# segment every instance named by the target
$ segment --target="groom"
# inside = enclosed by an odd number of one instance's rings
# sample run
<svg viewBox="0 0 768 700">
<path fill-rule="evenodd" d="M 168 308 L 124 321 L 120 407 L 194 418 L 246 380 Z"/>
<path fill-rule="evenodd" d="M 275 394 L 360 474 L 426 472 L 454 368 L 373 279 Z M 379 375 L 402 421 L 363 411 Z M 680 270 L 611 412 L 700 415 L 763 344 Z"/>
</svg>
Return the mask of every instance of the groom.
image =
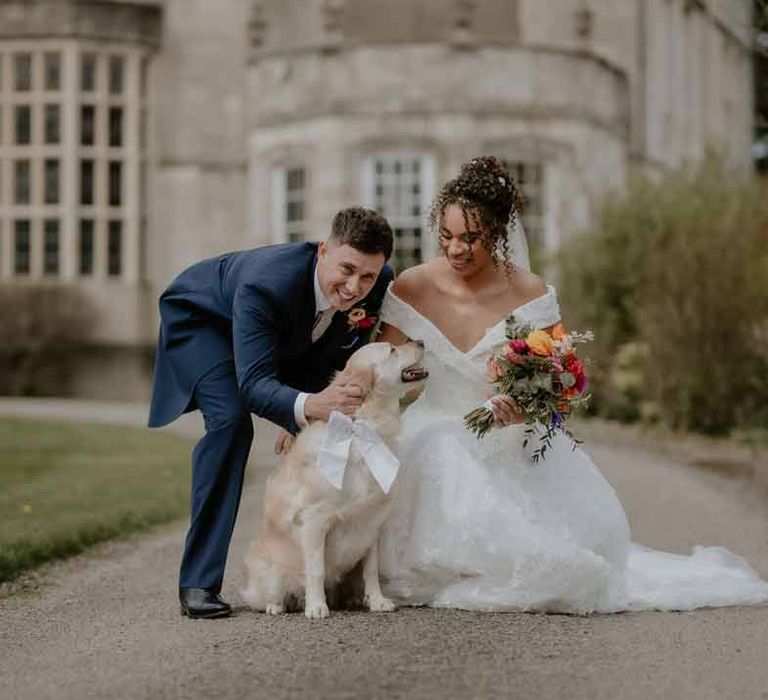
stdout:
<svg viewBox="0 0 768 700">
<path fill-rule="evenodd" d="M 180 571 L 179 593 L 182 613 L 192 618 L 213 618 L 231 615 L 231 607 L 219 597 L 227 555 L 241 494 L 244 471 L 253 436 L 251 413 L 269 420 L 294 434 L 311 419 L 326 420 L 333 409 L 351 416 L 362 401 L 358 387 L 328 385 L 334 371 L 342 369 L 348 357 L 369 338 L 386 289 L 394 274 L 386 262 L 392 253 L 393 235 L 386 219 L 374 211 L 356 207 L 341 210 L 334 218 L 327 242 L 274 245 L 225 255 L 199 262 L 180 274 L 160 297 L 160 326 L 149 427 L 165 426 L 183 413 L 198 409 L 203 415 L 206 433 L 193 450 L 191 520 Z"/>
</svg>

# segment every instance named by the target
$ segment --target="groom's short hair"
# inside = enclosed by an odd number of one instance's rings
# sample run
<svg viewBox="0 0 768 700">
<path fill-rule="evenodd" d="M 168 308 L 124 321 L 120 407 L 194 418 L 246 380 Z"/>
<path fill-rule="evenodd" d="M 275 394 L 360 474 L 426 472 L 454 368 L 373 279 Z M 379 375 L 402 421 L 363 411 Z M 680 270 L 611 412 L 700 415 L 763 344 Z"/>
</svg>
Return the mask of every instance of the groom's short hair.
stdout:
<svg viewBox="0 0 768 700">
<path fill-rule="evenodd" d="M 374 255 L 380 253 L 384 255 L 386 261 L 390 259 L 393 247 L 393 235 L 391 227 L 385 217 L 376 211 L 360 207 L 349 207 L 339 211 L 333 219 L 330 238 L 340 245 L 349 245 L 362 253 Z"/>
</svg>

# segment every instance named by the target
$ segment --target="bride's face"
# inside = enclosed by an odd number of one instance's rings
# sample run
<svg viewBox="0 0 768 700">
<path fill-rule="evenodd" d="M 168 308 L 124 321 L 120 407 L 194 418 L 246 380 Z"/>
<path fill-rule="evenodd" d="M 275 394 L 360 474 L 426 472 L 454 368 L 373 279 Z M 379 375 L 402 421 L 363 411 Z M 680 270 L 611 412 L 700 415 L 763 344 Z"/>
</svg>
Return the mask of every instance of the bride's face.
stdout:
<svg viewBox="0 0 768 700">
<path fill-rule="evenodd" d="M 442 217 L 439 241 L 442 250 L 448 262 L 454 271 L 465 277 L 469 277 L 489 265 L 494 263 L 483 246 L 482 237 L 482 230 L 479 217 L 476 211 L 471 209 L 465 211 L 457 204 L 450 204 L 445 209 Z"/>
</svg>

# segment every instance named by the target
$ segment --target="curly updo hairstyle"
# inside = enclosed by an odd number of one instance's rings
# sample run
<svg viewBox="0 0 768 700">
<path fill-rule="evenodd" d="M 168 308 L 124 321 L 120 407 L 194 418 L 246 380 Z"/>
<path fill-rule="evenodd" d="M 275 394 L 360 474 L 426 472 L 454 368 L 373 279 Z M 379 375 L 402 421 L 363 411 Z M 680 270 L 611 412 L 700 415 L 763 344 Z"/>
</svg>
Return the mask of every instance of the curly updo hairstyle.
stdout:
<svg viewBox="0 0 768 700">
<path fill-rule="evenodd" d="M 507 227 L 515 224 L 519 201 L 519 194 L 514 182 L 508 171 L 495 156 L 479 156 L 463 164 L 459 175 L 445 184 L 432 204 L 429 213 L 429 225 L 432 232 L 439 233 L 445 209 L 452 204 L 458 204 L 463 211 L 465 221 L 468 231 L 470 223 L 468 215 L 469 210 L 476 212 L 481 234 L 481 242 L 496 266 L 501 267 L 508 276 L 513 269 L 512 256 L 507 238 Z"/>
</svg>

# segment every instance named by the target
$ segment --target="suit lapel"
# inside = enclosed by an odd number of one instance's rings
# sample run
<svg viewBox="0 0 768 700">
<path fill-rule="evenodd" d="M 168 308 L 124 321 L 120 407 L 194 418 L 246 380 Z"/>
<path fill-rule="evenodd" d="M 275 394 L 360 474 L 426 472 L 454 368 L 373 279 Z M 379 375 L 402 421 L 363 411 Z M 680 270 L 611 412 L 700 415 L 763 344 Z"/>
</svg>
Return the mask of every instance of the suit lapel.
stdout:
<svg viewBox="0 0 768 700">
<path fill-rule="evenodd" d="M 308 264 L 304 272 L 304 289 L 301 298 L 300 307 L 294 315 L 295 321 L 291 330 L 289 346 L 295 351 L 290 354 L 302 354 L 311 343 L 311 334 L 315 316 L 314 273 L 317 257 L 316 245 L 307 244 L 309 256 Z"/>
</svg>

